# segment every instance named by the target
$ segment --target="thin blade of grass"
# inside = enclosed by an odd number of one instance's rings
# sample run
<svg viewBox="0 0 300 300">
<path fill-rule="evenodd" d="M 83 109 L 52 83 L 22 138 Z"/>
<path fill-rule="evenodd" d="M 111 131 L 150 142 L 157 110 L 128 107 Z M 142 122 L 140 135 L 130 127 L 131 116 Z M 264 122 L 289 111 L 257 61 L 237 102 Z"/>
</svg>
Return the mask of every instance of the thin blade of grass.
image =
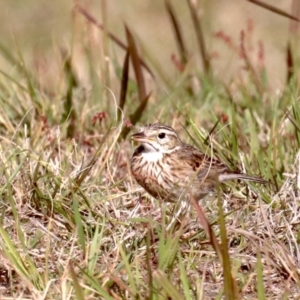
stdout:
<svg viewBox="0 0 300 300">
<path fill-rule="evenodd" d="M 111 132 L 111 126 L 109 126 L 109 127 L 102 139 L 100 144 L 97 150 L 94 155 L 91 159 L 87 164 L 79 173 L 76 177 L 74 181 L 77 187 L 79 187 L 83 181 L 89 173 L 96 162 L 100 153 L 101 150 L 104 144 L 107 140 Z M 76 190 L 77 189 L 73 190 L 76 191 Z"/>
<path fill-rule="evenodd" d="M 247 122 L 248 126 L 249 137 L 249 141 L 248 143 L 251 150 L 248 157 L 247 158 L 248 161 L 252 161 L 257 157 L 259 157 L 260 146 L 259 137 L 257 134 L 257 126 L 251 110 L 250 109 L 246 109 L 244 113 L 245 117 L 245 122 Z"/>
<path fill-rule="evenodd" d="M 97 27 L 102 30 L 104 30 L 104 26 L 100 23 L 85 9 L 81 6 L 77 4 L 75 5 L 75 9 L 81 13 L 86 19 Z M 109 32 L 108 33 L 109 37 L 121 48 L 125 50 L 127 50 L 127 46 L 118 38 L 113 34 Z"/>
<path fill-rule="evenodd" d="M 80 269 L 81 273 L 82 271 L 83 276 L 87 281 L 90 286 L 98 292 L 103 298 L 103 299 L 108 300 L 115 300 L 109 294 L 109 293 L 106 289 L 102 287 L 100 281 L 99 283 L 98 277 L 88 274 L 84 269 Z M 99 252 L 99 249 L 98 250 Z"/>
<path fill-rule="evenodd" d="M 25 76 L 24 71 L 22 67 L 20 62 L 13 56 L 11 49 L 7 49 L 7 47 L 2 44 L 0 44 L 0 52 L 5 59 L 10 63 L 18 68 Z"/>
<path fill-rule="evenodd" d="M 0 224 L 0 235 L 4 243 L 0 242 L 1 250 L 1 256 L 5 257 L 9 262 L 11 266 L 22 278 L 26 284 L 29 289 L 43 290 L 45 286 L 44 287 L 44 282 L 34 263 L 32 259 L 28 254 L 21 256 L 19 251 L 14 244 L 10 238 L 9 235 L 4 228 Z M 24 251 L 28 251 L 25 245 L 23 248 Z"/>
<path fill-rule="evenodd" d="M 23 76 L 28 77 L 28 75 L 27 71 L 22 64 L 23 63 L 22 59 L 21 62 L 19 61 L 13 56 L 11 51 L 6 48 L 3 44 L 0 44 L 0 53 L 5 57 L 8 62 L 15 66 L 17 66 L 18 69 Z M 27 88 L 22 86 L 18 81 L 14 79 L 3 71 L 1 69 L 0 72 L 1 73 L 7 78 L 11 81 L 13 82 L 24 91 L 25 91 L 30 94 L 32 94 L 32 84 L 30 84 Z M 32 77 L 30 82 L 34 81 L 33 80 Z M 34 86 L 36 83 L 37 82 L 34 82 Z M 29 86 L 30 88 L 30 89 L 28 88 Z"/>
<path fill-rule="evenodd" d="M 294 67 L 295 68 L 293 56 L 291 46 L 292 45 L 288 42 L 286 49 L 286 57 L 287 75 L 287 82 L 288 84 L 293 77 L 295 71 Z"/>
<path fill-rule="evenodd" d="M 295 130 L 295 136 L 297 143 L 298 148 L 300 145 L 300 111 L 299 107 L 296 103 L 292 106 L 292 110 L 293 116 L 292 115 L 290 112 L 287 112 L 287 116 L 290 121 L 293 125 Z"/>
<path fill-rule="evenodd" d="M 148 103 L 149 98 L 151 94 L 149 94 L 140 104 L 132 115 L 129 116 L 131 124 L 134 125 L 139 121 L 142 115 L 142 114 L 146 108 L 146 107 Z M 130 128 L 128 127 L 124 127 L 120 136 L 120 139 L 125 139 L 128 134 L 130 130 Z"/>
<path fill-rule="evenodd" d="M 14 179 L 20 171 L 25 163 L 29 156 L 29 154 L 26 154 L 24 158 L 21 159 L 23 160 L 19 163 L 17 168 L 11 174 L 7 174 L 6 169 L 7 168 L 3 168 L 4 174 L 6 177 L 5 183 L 1 185 L 0 192 L 1 195 L 5 190 L 12 186 L 10 184 Z M 19 156 L 25 152 L 27 151 L 21 151 L 17 148 L 16 147 L 16 151 L 12 153 L 12 155 L 8 157 L 7 156 L 7 161 L 14 158 L 15 157 Z M 4 165 L 6 164 L 6 161 L 1 160 L 3 161 L 0 162 Z M 12 146 L 16 146 L 13 144 L 12 142 Z"/>
<path fill-rule="evenodd" d="M 75 272 L 72 264 L 70 260 L 69 265 L 69 267 L 68 265 L 70 275 L 72 279 L 75 292 L 76 298 L 76 299 L 80 300 L 84 300 L 85 299 L 83 291 L 83 289 L 80 285 L 76 274 Z"/>
<path fill-rule="evenodd" d="M 78 241 L 83 253 L 83 257 L 87 256 L 86 255 L 86 246 L 85 242 L 86 238 L 84 233 L 84 229 L 81 214 L 79 208 L 79 204 L 76 196 L 74 194 L 73 197 L 73 205 L 74 219 L 76 226 Z"/>
<path fill-rule="evenodd" d="M 120 290 L 129 294 L 133 297 L 135 297 L 132 299 L 139 299 L 139 296 L 133 293 L 129 286 L 124 283 L 117 275 L 111 274 L 109 276 L 112 281 L 117 285 Z"/>
<path fill-rule="evenodd" d="M 104 30 L 104 26 L 97 21 L 93 16 L 82 7 L 80 5 L 76 4 L 75 7 L 75 9 L 79 11 L 85 18 L 97 27 L 102 30 Z M 128 51 L 126 44 L 125 44 L 118 38 L 113 34 L 109 32 L 108 31 L 108 35 L 112 41 L 113 40 L 121 49 Z M 153 73 L 146 63 L 141 59 L 141 63 L 142 65 L 147 71 L 151 76 L 154 80 L 155 78 L 155 77 Z"/>
<path fill-rule="evenodd" d="M 127 51 L 125 56 L 123 68 L 121 83 L 121 87 L 119 103 L 118 116 L 118 121 L 120 122 L 122 114 L 123 109 L 125 105 L 127 93 L 128 84 L 129 74 L 129 51 Z"/>
<path fill-rule="evenodd" d="M 198 9 L 196 6 L 196 2 L 191 0 L 187 0 L 191 15 L 195 31 L 198 45 L 201 59 L 202 59 L 203 66 L 205 74 L 209 73 L 211 69 L 209 58 L 206 47 L 205 41 L 201 24 L 199 17 L 197 13 Z"/>
<path fill-rule="evenodd" d="M 72 139 L 75 135 L 76 131 L 76 125 L 77 116 L 74 108 L 73 101 L 73 89 L 78 86 L 78 85 L 75 74 L 73 70 L 70 57 L 67 57 L 65 62 L 64 69 L 67 79 L 67 90 L 65 98 L 64 107 L 64 111 L 62 117 L 62 122 L 69 121 L 69 123 L 67 127 L 67 137 Z"/>
<path fill-rule="evenodd" d="M 130 56 L 134 71 L 137 83 L 138 90 L 138 94 L 140 102 L 144 102 L 143 101 L 146 97 L 146 85 L 143 74 L 142 70 L 139 56 L 135 41 L 133 36 L 128 27 L 125 24 L 125 28 L 128 45 L 128 52 Z"/>
<path fill-rule="evenodd" d="M 300 132 L 300 126 L 294 117 L 291 117 L 293 116 L 289 113 L 287 113 L 287 116 L 288 118 L 294 126 L 296 130 L 296 131 Z M 293 111 L 295 116 L 297 114 L 294 108 Z"/>
<path fill-rule="evenodd" d="M 261 259 L 261 253 L 259 249 L 258 248 L 257 259 L 257 264 L 256 268 L 257 272 L 257 285 L 258 299 L 261 300 L 265 300 L 265 290 L 263 280 L 263 267 Z"/>
<path fill-rule="evenodd" d="M 221 119 L 221 117 L 219 117 L 217 121 L 215 123 L 211 130 L 209 132 L 207 136 L 204 140 L 203 142 L 204 144 L 209 146 L 209 144 L 210 138 L 216 129 Z"/>
<path fill-rule="evenodd" d="M 219 185 L 217 188 L 219 219 L 220 233 L 222 244 L 222 262 L 224 282 L 224 291 L 225 299 L 230 300 L 239 299 L 238 291 L 236 282 L 233 277 L 231 268 L 229 252 L 228 247 L 228 242 L 227 237 L 225 220 L 221 196 L 221 191 Z"/>
<path fill-rule="evenodd" d="M 179 292 L 168 278 L 167 275 L 160 270 L 155 270 L 157 271 L 153 272 L 153 277 L 155 281 L 163 290 L 169 297 L 168 299 L 176 300 L 180 300 L 184 299 L 183 295 L 179 294 L 181 293 Z"/>
<path fill-rule="evenodd" d="M 191 195 L 190 196 L 191 202 L 197 214 L 201 225 L 202 225 L 205 232 L 210 241 L 210 242 L 216 253 L 221 262 L 223 263 L 223 257 L 220 245 L 219 244 L 211 226 L 208 221 L 201 206 L 198 203 L 195 198 Z"/>
<path fill-rule="evenodd" d="M 268 10 L 284 17 L 286 17 L 295 21 L 300 22 L 300 20 L 296 17 L 282 10 L 264 2 L 257 0 L 247 0 L 247 1 L 264 8 Z"/>
<path fill-rule="evenodd" d="M 174 30 L 175 38 L 178 50 L 180 57 L 180 62 L 181 66 L 179 66 L 179 69 L 183 72 L 186 66 L 188 60 L 188 56 L 186 48 L 184 42 L 179 22 L 174 10 L 169 0 L 165 0 L 165 5 L 171 21 L 171 24 Z M 189 95 L 194 95 L 194 93 L 191 85 L 187 83 L 186 90 Z"/>
<path fill-rule="evenodd" d="M 5 229 L 1 226 L 0 227 L 0 234 L 4 242 L 4 243 L 1 248 L 1 252 L 2 252 L 6 253 L 7 257 L 12 265 L 15 269 L 17 268 L 18 273 L 21 274 L 25 275 L 27 278 L 28 272 L 27 274 L 28 271 L 26 267 L 23 263 L 23 261 L 19 253 L 14 245 Z"/>
<path fill-rule="evenodd" d="M 148 231 L 147 230 L 146 241 L 146 261 L 147 265 L 148 281 L 148 291 L 149 289 L 148 297 L 149 299 L 153 299 L 154 291 L 152 271 L 151 264 L 151 234 L 150 229 L 151 231 L 150 227 Z"/>
<path fill-rule="evenodd" d="M 195 123 L 193 121 L 189 121 L 198 137 L 203 143 L 201 143 L 197 142 L 197 139 L 193 139 L 193 140 L 200 150 L 201 148 L 202 150 L 202 151 L 206 153 L 210 156 L 215 156 L 229 166 L 232 166 L 233 164 L 232 160 L 237 161 L 238 159 L 231 150 L 226 147 L 220 147 L 218 143 L 214 143 L 217 141 L 212 137 L 214 137 L 213 133 L 217 127 L 218 120 L 216 122 L 212 129 L 209 134 L 205 134 L 199 130 Z M 221 133 L 224 137 L 225 142 L 226 141 L 230 141 L 232 135 L 228 133 L 228 130 L 222 130 L 217 132 Z M 205 140 L 207 145 L 204 150 L 201 144 L 204 144 Z M 208 137 L 210 142 L 206 141 Z"/>
<path fill-rule="evenodd" d="M 172 269 L 177 256 L 178 247 L 180 235 L 180 229 L 174 236 L 170 234 L 166 238 L 166 228 L 165 223 L 163 220 L 162 229 L 159 235 L 158 254 L 158 268 L 162 271 L 164 272 L 166 270 Z"/>
<path fill-rule="evenodd" d="M 168 14 L 169 14 L 174 31 L 176 39 L 177 45 L 179 52 L 181 60 L 181 64 L 184 65 L 186 65 L 187 61 L 187 53 L 186 48 L 184 43 L 182 34 L 180 26 L 176 15 L 175 14 L 174 10 L 169 0 L 166 0 L 165 3 L 167 10 Z"/>
<path fill-rule="evenodd" d="M 244 61 L 246 66 L 247 71 L 248 70 L 254 84 L 260 96 L 261 95 L 262 95 L 264 91 L 264 88 L 262 84 L 261 79 L 258 75 L 255 68 L 252 63 L 247 51 L 246 42 L 246 36 L 245 31 L 242 30 L 241 32 L 240 39 L 240 53 L 241 57 Z"/>
<path fill-rule="evenodd" d="M 191 288 L 190 286 L 188 277 L 186 271 L 184 267 L 184 264 L 181 253 L 179 253 L 179 264 L 180 274 L 181 284 L 182 282 L 185 298 L 183 299 L 190 300 L 191 300 L 191 291 L 190 293 Z"/>
<path fill-rule="evenodd" d="M 236 116 L 237 114 L 235 106 L 233 104 L 232 111 L 232 122 L 230 126 L 231 132 L 230 141 L 232 153 L 234 154 L 234 157 L 238 157 L 239 153 L 238 140 L 238 135 L 237 120 Z"/>
<path fill-rule="evenodd" d="M 42 109 L 42 105 L 41 104 L 37 99 L 37 95 L 36 90 L 35 91 L 36 82 L 32 77 L 32 76 L 27 69 L 26 66 L 25 62 L 21 53 L 21 50 L 20 52 L 18 47 L 17 46 L 17 51 L 20 61 L 19 65 L 26 79 L 28 90 L 32 100 L 35 105 L 36 108 Z"/>
<path fill-rule="evenodd" d="M 110 101 L 108 101 L 111 87 L 110 80 L 110 66 L 109 68 L 110 62 L 109 39 L 108 30 L 108 23 L 107 18 L 108 20 L 107 9 L 107 0 L 101 0 L 101 13 L 103 30 L 102 41 L 102 45 L 103 57 L 104 57 L 102 65 L 102 76 L 104 80 L 103 84 L 106 88 L 105 87 L 104 93 L 106 97 L 107 104 L 109 105 Z M 109 111 L 109 106 L 108 109 Z"/>
<path fill-rule="evenodd" d="M 137 287 L 135 283 L 134 273 L 132 269 L 130 264 L 129 259 L 130 254 L 126 254 L 122 246 L 123 245 L 119 245 L 119 249 L 121 257 L 122 257 L 122 261 L 124 265 L 126 272 L 126 273 L 128 277 L 128 281 L 130 288 L 125 288 L 134 296 L 138 295 L 137 294 Z M 114 277 L 116 276 L 111 275 L 111 279 L 117 283 L 118 282 L 117 278 Z"/>
<path fill-rule="evenodd" d="M 139 121 L 142 115 L 142 114 L 146 108 L 149 99 L 151 95 L 151 93 L 147 95 L 142 101 L 133 114 L 131 115 L 130 116 L 131 123 L 134 125 Z"/>
</svg>

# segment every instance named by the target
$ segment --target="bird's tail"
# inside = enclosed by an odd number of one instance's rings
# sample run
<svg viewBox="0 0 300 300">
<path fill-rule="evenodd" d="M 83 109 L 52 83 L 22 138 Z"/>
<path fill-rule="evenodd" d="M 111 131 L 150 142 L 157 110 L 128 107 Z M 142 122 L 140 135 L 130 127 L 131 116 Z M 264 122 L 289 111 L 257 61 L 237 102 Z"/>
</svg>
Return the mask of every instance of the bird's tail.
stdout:
<svg viewBox="0 0 300 300">
<path fill-rule="evenodd" d="M 225 181 L 237 179 L 251 181 L 259 183 L 266 184 L 270 182 L 261 178 L 245 174 L 239 173 L 222 173 L 224 174 L 220 174 L 218 178 L 220 182 L 224 182 Z"/>
</svg>

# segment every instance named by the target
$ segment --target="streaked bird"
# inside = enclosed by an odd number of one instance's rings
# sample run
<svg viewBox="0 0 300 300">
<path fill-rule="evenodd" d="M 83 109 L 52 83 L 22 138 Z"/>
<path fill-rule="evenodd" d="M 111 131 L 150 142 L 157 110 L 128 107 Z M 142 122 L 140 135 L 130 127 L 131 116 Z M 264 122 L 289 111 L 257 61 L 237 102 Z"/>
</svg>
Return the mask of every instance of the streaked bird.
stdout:
<svg viewBox="0 0 300 300">
<path fill-rule="evenodd" d="M 151 195 L 159 200 L 176 202 L 180 199 L 187 199 L 187 195 L 190 194 L 198 201 L 214 190 L 217 185 L 226 181 L 236 179 L 247 180 L 262 183 L 268 182 L 260 178 L 238 172 L 231 171 L 226 165 L 219 160 L 199 151 L 198 149 L 191 145 L 184 143 L 173 128 L 162 124 L 157 123 L 144 126 L 140 132 L 132 135 L 132 139 L 140 144 L 134 151 L 131 161 L 131 171 L 137 182 Z"/>
</svg>

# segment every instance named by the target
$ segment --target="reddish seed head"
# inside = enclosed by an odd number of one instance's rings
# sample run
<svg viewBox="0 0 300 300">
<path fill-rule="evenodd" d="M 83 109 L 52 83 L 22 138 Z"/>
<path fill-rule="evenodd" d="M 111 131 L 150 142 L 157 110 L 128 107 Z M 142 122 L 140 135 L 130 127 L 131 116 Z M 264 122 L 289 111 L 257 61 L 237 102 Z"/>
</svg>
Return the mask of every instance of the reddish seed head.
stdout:
<svg viewBox="0 0 300 300">
<path fill-rule="evenodd" d="M 124 118 L 124 125 L 126 128 L 130 128 L 134 126 L 133 125 L 130 120 L 131 119 L 126 118 L 125 120 Z"/>
<path fill-rule="evenodd" d="M 97 122 L 98 120 L 100 125 L 102 121 L 108 117 L 108 114 L 105 112 L 99 112 L 95 114 L 92 119 L 92 123 L 94 126 L 96 122 Z"/>
</svg>

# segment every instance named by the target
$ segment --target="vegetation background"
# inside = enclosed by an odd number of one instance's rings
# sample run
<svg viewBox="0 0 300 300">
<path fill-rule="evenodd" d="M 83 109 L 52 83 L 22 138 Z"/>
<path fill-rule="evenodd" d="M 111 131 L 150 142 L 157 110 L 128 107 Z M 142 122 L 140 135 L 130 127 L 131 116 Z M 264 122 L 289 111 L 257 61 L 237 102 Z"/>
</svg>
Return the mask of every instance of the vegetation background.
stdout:
<svg viewBox="0 0 300 300">
<path fill-rule="evenodd" d="M 299 260 L 299 178 L 300 110 L 298 97 L 299 73 L 299 23 L 300 7 L 297 1 L 209 1 L 205 0 L 131 1 L 102 0 L 91 1 L 5 1 L 1 0 L 0 85 L 0 157 L 1 161 L 0 216 L 0 299 L 300 299 Z M 160 203 L 145 193 L 130 175 L 130 159 L 133 149 L 129 136 L 141 124 L 159 122 L 173 126 L 184 140 L 221 159 L 230 166 L 269 180 L 271 184 L 263 186 L 247 183 L 233 183 L 193 206 L 186 218 L 177 222 L 174 218 L 181 204 Z"/>
</svg>

